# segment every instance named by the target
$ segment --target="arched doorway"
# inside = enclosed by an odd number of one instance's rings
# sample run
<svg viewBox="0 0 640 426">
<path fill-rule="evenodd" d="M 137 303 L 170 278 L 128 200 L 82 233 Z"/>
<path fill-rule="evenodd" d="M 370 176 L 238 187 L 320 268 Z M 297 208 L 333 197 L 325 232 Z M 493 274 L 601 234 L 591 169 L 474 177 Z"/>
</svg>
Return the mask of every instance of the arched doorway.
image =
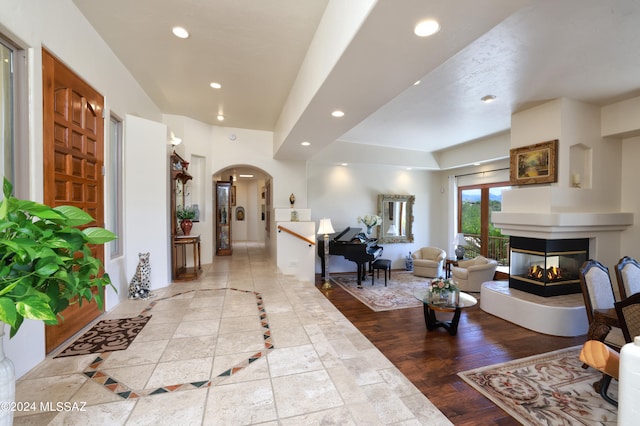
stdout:
<svg viewBox="0 0 640 426">
<path fill-rule="evenodd" d="M 215 190 L 217 181 L 231 182 L 232 188 L 229 206 L 228 219 L 231 226 L 231 245 L 236 241 L 254 241 L 265 243 L 270 238 L 271 216 L 270 218 L 272 178 L 268 173 L 261 169 L 250 165 L 238 164 L 223 168 L 213 174 L 212 179 L 212 185 L 214 192 L 212 201 L 214 218 L 219 215 Z M 213 240 L 215 245 L 218 229 L 215 225 L 213 231 Z M 214 254 L 217 249 L 214 245 Z M 218 222 L 214 219 L 214 224 Z"/>
</svg>

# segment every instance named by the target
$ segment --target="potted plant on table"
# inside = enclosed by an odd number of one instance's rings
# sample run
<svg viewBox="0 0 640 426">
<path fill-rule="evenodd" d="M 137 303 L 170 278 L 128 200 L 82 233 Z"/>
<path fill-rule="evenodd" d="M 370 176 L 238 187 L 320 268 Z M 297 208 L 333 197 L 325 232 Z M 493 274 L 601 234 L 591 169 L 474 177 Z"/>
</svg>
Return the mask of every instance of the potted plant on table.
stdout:
<svg viewBox="0 0 640 426">
<path fill-rule="evenodd" d="M 176 209 L 176 215 L 180 222 L 180 226 L 185 236 L 189 235 L 193 225 L 192 221 L 196 215 L 196 210 L 191 206 L 181 206 Z"/>
<path fill-rule="evenodd" d="M 59 206 L 54 208 L 33 201 L 17 199 L 12 195 L 12 184 L 4 178 L 3 190 L 4 198 L 0 203 L 0 375 L 7 372 L 11 378 L 0 377 L 0 401 L 12 401 L 15 394 L 13 366 L 4 356 L 2 349 L 2 337 L 5 323 L 11 327 L 10 338 L 16 335 L 25 318 L 39 320 L 49 325 L 54 325 L 64 318 L 59 314 L 71 304 L 96 301 L 99 308 L 103 308 L 102 288 L 112 285 L 107 273 L 102 274 L 103 266 L 100 260 L 92 256 L 89 244 L 102 244 L 117 238 L 112 232 L 98 227 L 77 228 L 95 221 L 89 214 L 74 206 Z M 91 291 L 97 287 L 98 292 Z"/>
</svg>

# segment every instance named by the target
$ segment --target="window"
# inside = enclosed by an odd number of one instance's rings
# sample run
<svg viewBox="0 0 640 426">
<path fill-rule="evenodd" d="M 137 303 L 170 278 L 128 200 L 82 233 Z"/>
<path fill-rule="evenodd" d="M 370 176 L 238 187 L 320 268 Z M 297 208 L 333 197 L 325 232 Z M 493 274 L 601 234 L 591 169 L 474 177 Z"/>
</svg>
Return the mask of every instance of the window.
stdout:
<svg viewBox="0 0 640 426">
<path fill-rule="evenodd" d="M 467 242 L 467 257 L 481 255 L 498 261 L 499 265 L 508 265 L 508 246 L 509 238 L 501 233 L 500 229 L 494 227 L 490 220 L 490 212 L 495 211 L 500 211 L 502 204 L 502 191 L 509 188 L 507 182 L 458 187 L 458 203 L 460 207 L 458 213 L 458 228 L 464 235 Z"/>
<path fill-rule="evenodd" d="M 122 221 L 122 172 L 123 168 L 122 149 L 122 121 L 113 115 L 111 115 L 109 124 L 108 153 L 108 202 L 109 210 L 107 221 L 107 229 L 119 236 L 123 236 Z M 109 243 L 111 257 L 113 258 L 123 254 L 122 244 L 122 238 L 117 238 Z"/>
<path fill-rule="evenodd" d="M 0 171 L 2 175 L 12 182 L 15 182 L 14 173 L 14 156 L 13 152 L 14 142 L 14 105 L 13 64 L 14 60 L 13 51 L 0 37 L 0 137 L 2 142 Z"/>
<path fill-rule="evenodd" d="M 13 183 L 15 195 L 19 197 L 27 194 L 29 175 L 27 156 L 27 143 L 17 144 L 17 140 L 26 139 L 26 127 L 27 107 L 26 98 L 26 57 L 25 52 L 0 34 L 0 175 Z"/>
</svg>

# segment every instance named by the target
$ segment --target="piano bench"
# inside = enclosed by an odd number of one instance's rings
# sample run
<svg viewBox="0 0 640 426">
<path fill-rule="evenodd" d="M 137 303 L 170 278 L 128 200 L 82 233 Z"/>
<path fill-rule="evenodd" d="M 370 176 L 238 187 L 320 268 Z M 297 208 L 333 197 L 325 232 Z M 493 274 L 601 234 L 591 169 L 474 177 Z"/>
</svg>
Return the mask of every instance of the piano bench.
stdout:
<svg viewBox="0 0 640 426">
<path fill-rule="evenodd" d="M 391 260 L 387 259 L 378 259 L 373 262 L 372 267 L 372 287 L 374 284 L 374 274 L 377 269 L 378 279 L 379 277 L 380 270 L 384 270 L 385 286 L 386 288 L 387 284 L 387 280 L 390 279 L 391 267 Z"/>
</svg>

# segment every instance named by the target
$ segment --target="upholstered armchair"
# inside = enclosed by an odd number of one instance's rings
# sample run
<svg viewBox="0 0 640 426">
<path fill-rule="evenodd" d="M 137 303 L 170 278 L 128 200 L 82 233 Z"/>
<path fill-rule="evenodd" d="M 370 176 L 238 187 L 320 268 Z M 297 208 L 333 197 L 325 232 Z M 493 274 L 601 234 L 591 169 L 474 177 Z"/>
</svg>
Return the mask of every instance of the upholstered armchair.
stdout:
<svg viewBox="0 0 640 426">
<path fill-rule="evenodd" d="M 458 261 L 458 266 L 452 267 L 452 278 L 461 291 L 476 292 L 480 292 L 482 283 L 493 280 L 497 265 L 496 260 L 486 258 L 482 256 L 478 256 L 472 259 Z"/>
<path fill-rule="evenodd" d="M 412 253 L 414 268 L 414 275 L 418 276 L 434 278 L 444 276 L 444 260 L 446 257 L 446 252 L 440 248 L 434 247 L 424 247 Z"/>
</svg>

